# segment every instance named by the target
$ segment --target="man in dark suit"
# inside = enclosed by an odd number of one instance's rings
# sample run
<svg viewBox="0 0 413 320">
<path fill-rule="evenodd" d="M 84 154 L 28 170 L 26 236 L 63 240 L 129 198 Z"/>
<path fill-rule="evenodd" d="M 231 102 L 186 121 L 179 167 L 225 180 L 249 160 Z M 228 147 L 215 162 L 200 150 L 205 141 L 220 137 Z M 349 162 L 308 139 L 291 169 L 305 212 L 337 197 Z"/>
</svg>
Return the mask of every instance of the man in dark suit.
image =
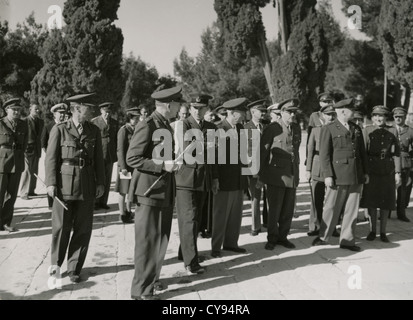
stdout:
<svg viewBox="0 0 413 320">
<path fill-rule="evenodd" d="M 68 247 L 67 268 L 71 283 L 77 283 L 81 280 L 80 275 L 87 254 L 93 226 L 93 208 L 95 199 L 102 196 L 104 188 L 104 166 L 100 132 L 98 128 L 89 122 L 91 115 L 91 110 L 95 106 L 88 104 L 95 94 L 83 94 L 68 98 L 73 118 L 66 122 L 55 125 L 51 131 L 45 160 L 47 192 L 50 197 L 57 197 L 65 203 L 67 211 L 58 201 L 54 201 L 52 212 L 52 238 L 50 275 L 59 278 L 60 268 L 63 263 Z"/>
<path fill-rule="evenodd" d="M 217 126 L 204 120 L 204 115 L 208 108 L 208 104 L 212 97 L 204 94 L 195 94 L 191 96 L 190 111 L 191 116 L 176 125 L 175 130 L 175 134 L 178 138 L 176 142 L 179 146 L 179 155 L 192 143 L 195 144 L 192 153 L 192 157 L 185 157 L 179 170 L 175 175 L 177 191 L 176 197 L 178 222 L 180 239 L 180 245 L 178 257 L 183 260 L 187 271 L 191 274 L 197 274 L 202 273 L 206 270 L 200 266 L 198 259 L 197 241 L 203 206 L 207 198 L 208 192 L 212 190 L 216 194 L 218 190 L 218 173 L 216 165 L 207 163 L 207 151 L 208 147 L 207 138 L 207 131 L 212 129 L 214 133 Z M 191 139 L 195 139 L 194 143 Z M 185 134 L 189 135 L 187 138 Z"/>
<path fill-rule="evenodd" d="M 218 160 L 219 192 L 214 196 L 213 211 L 213 217 L 212 238 L 211 237 L 212 248 L 211 257 L 221 257 L 221 249 L 238 253 L 245 253 L 246 249 L 238 247 L 238 241 L 241 227 L 242 217 L 243 194 L 247 183 L 246 176 L 242 175 L 242 166 L 240 151 L 240 137 L 243 127 L 241 123 L 245 117 L 247 100 L 245 97 L 224 102 L 223 108 L 227 110 L 227 117 L 222 121 L 218 127 L 221 131 L 219 135 Z M 225 148 L 225 158 L 220 153 L 221 145 Z M 231 144 L 237 147 L 231 149 Z M 238 160 L 232 163 L 231 159 Z M 231 153 L 232 149 L 235 153 Z"/>
<path fill-rule="evenodd" d="M 339 217 L 344 207 L 340 239 L 340 248 L 346 249 L 358 252 L 362 249 L 355 245 L 355 236 L 354 234 L 359 207 L 362 185 L 369 183 L 367 156 L 361 128 L 350 121 L 355 107 L 353 99 L 347 99 L 339 102 L 334 105 L 337 115 L 337 119 L 333 122 L 321 128 L 320 139 L 320 162 L 322 175 L 325 180 L 325 184 L 327 188 L 320 231 L 320 235 L 313 242 L 313 246 L 327 245 L 338 222 Z"/>
<path fill-rule="evenodd" d="M 246 124 L 243 128 L 248 130 L 248 149 L 250 153 L 253 149 L 253 143 L 252 132 L 255 131 L 261 136 L 264 129 L 264 126 L 262 122 L 267 111 L 266 100 L 264 99 L 252 103 L 248 105 L 252 117 L 251 121 Z M 251 196 L 252 221 L 251 228 L 251 236 L 257 236 L 261 231 L 261 211 L 260 206 L 261 198 L 264 192 L 264 188 L 256 188 L 256 183 L 258 179 L 258 175 L 254 176 L 248 176 L 249 191 Z"/>
<path fill-rule="evenodd" d="M 101 115 L 93 119 L 92 122 L 94 124 L 100 129 L 101 133 L 102 142 L 103 154 L 105 165 L 105 175 L 106 179 L 105 184 L 105 191 L 102 197 L 98 199 L 95 205 L 95 209 L 109 209 L 109 206 L 107 204 L 110 190 L 113 167 L 114 164 L 117 160 L 117 141 L 118 125 L 116 120 L 111 117 L 112 109 L 115 105 L 111 102 L 107 102 L 100 105 L 100 109 Z"/>
<path fill-rule="evenodd" d="M 45 126 L 44 127 L 41 138 L 41 144 L 42 148 L 45 153 L 47 152 L 48 142 L 52 128 L 57 124 L 58 124 L 64 121 L 64 118 L 68 108 L 66 104 L 62 103 L 56 105 L 51 108 L 51 111 L 53 114 L 54 119 L 51 121 Z M 48 199 L 48 204 L 50 210 L 53 206 L 53 198 L 47 195 Z"/>
<path fill-rule="evenodd" d="M 299 149 L 301 141 L 301 130 L 299 125 L 295 123 L 295 115 L 298 109 L 298 99 L 290 99 L 280 103 L 279 106 L 281 110 L 281 119 L 277 122 L 271 123 L 264 131 L 261 140 L 261 152 L 260 159 L 261 163 L 257 187 L 261 187 L 263 183 L 267 185 L 269 210 L 268 215 L 268 232 L 266 250 L 274 250 L 275 246 L 279 244 L 289 249 L 294 249 L 295 245 L 288 240 L 287 237 L 290 230 L 293 217 L 296 198 L 296 192 L 299 182 Z"/>
<path fill-rule="evenodd" d="M 175 195 L 175 181 L 174 172 L 179 168 L 173 159 L 173 132 L 168 120 L 174 116 L 180 107 L 182 88 L 177 87 L 156 92 L 151 96 L 156 102 L 156 109 L 150 117 L 138 123 L 128 149 L 126 161 L 129 166 L 135 169 L 134 174 L 136 182 L 133 192 L 137 199 L 135 218 L 135 271 L 131 291 L 132 298 L 139 300 L 159 300 L 158 296 L 154 295 L 154 290 L 159 279 L 170 236 Z"/>
<path fill-rule="evenodd" d="M 38 105 L 34 104 L 30 106 L 30 114 L 25 120 L 27 124 L 28 128 L 28 143 L 25 152 L 25 169 L 22 175 L 21 180 L 20 197 L 25 200 L 29 200 L 29 196 L 36 196 L 35 191 L 37 179 L 34 174 L 38 175 L 38 171 L 39 160 L 41 157 L 41 136 L 43 129 L 44 125 L 44 121 L 40 117 L 40 109 Z"/>
<path fill-rule="evenodd" d="M 24 152 L 26 149 L 28 138 L 28 133 L 27 124 L 20 119 L 21 108 L 20 99 L 10 99 L 4 103 L 3 107 L 7 115 L 0 120 L 0 231 L 14 232 L 18 230 L 11 226 L 14 210 L 14 206 L 16 199 L 21 175 L 24 169 Z"/>
</svg>

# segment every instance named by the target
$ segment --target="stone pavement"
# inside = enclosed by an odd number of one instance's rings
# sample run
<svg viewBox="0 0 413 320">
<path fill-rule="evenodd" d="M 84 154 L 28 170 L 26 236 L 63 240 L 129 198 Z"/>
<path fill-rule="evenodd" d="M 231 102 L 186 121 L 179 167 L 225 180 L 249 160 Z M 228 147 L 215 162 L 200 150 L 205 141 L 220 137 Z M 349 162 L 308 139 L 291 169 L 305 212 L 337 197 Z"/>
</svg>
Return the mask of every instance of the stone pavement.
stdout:
<svg viewBox="0 0 413 320">
<path fill-rule="evenodd" d="M 311 248 L 312 237 L 307 236 L 310 195 L 308 184 L 303 182 L 298 189 L 297 213 L 292 225 L 290 238 L 298 249 L 290 250 L 277 246 L 273 252 L 264 250 L 266 239 L 265 231 L 256 237 L 250 237 L 251 213 L 249 202 L 245 200 L 241 234 L 239 244 L 248 250 L 247 254 L 235 254 L 223 251 L 223 258 L 214 259 L 210 255 L 210 239 L 198 239 L 200 255 L 206 259 L 202 264 L 207 267 L 207 273 L 197 276 L 190 276 L 185 273 L 183 263 L 176 259 L 179 243 L 177 221 L 174 217 L 171 238 L 162 272 L 161 280 L 169 287 L 159 294 L 162 299 L 175 300 L 251 300 L 376 299 L 398 299 L 411 300 L 413 295 L 413 224 L 397 221 L 394 214 L 388 225 L 389 245 L 379 241 L 369 242 L 364 239 L 368 233 L 368 223 L 363 221 L 362 211 L 357 229 L 358 243 L 364 250 L 358 254 L 338 249 L 338 240 L 333 238 L 331 246 Z M 133 275 L 134 226 L 121 224 L 117 204 L 117 194 L 111 192 L 109 202 L 112 209 L 95 212 L 93 233 L 88 254 L 82 274 L 84 281 L 76 285 L 70 284 L 64 272 L 61 289 L 49 290 L 48 285 L 48 269 L 50 262 L 51 214 L 47 207 L 47 200 L 45 196 L 26 201 L 17 198 L 13 223 L 20 231 L 12 234 L 0 231 L 0 300 L 74 300 L 79 299 L 130 300 L 130 286 Z M 408 210 L 408 216 L 413 222 L 413 208 Z M 38 183 L 37 193 L 46 193 Z M 41 159 L 40 178 L 44 176 Z M 305 176 L 303 167 L 300 175 Z M 62 273 L 67 269 L 64 263 Z"/>
</svg>

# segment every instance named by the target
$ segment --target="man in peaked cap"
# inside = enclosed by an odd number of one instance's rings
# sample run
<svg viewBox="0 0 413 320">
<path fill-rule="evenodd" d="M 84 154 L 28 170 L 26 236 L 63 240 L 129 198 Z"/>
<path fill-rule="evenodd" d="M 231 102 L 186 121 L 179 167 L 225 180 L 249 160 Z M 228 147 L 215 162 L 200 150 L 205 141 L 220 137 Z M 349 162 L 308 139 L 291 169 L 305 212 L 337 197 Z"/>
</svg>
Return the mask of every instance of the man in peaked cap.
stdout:
<svg viewBox="0 0 413 320">
<path fill-rule="evenodd" d="M 135 271 L 131 289 L 131 298 L 139 300 L 159 300 L 158 296 L 154 295 L 154 289 L 162 289 L 162 284 L 158 282 L 160 275 L 170 236 L 175 195 L 175 180 L 174 173 L 178 170 L 178 166 L 173 159 L 173 133 L 168 121 L 177 114 L 182 101 L 181 86 L 154 92 L 151 97 L 155 100 L 156 109 L 151 116 L 137 124 L 126 157 L 126 162 L 134 171 L 133 181 L 140 182 L 132 185 L 130 192 L 137 197 L 137 204 L 135 214 Z M 158 132 L 165 137 L 162 141 L 153 139 L 153 135 Z M 155 152 L 162 147 L 163 152 Z"/>
<path fill-rule="evenodd" d="M 65 103 L 62 103 L 55 105 L 51 108 L 51 112 L 53 115 L 53 120 L 51 121 L 45 126 L 44 127 L 41 138 L 41 144 L 42 148 L 45 153 L 47 152 L 48 142 L 52 128 L 57 124 L 58 124 L 64 121 L 64 118 L 66 113 L 68 109 L 68 107 Z M 49 209 L 52 209 L 53 205 L 53 200 L 54 199 L 49 196 L 48 197 L 48 203 Z"/>
<path fill-rule="evenodd" d="M 24 151 L 26 150 L 28 138 L 28 132 L 27 125 L 24 121 L 20 120 L 20 116 L 21 108 L 20 99 L 15 98 L 5 102 L 3 106 L 6 113 L 6 117 L 0 119 L 0 231 L 14 232 L 18 230 L 11 226 L 14 210 L 14 206 L 17 196 L 21 175 L 25 168 L 24 157 Z"/>
<path fill-rule="evenodd" d="M 91 122 L 99 128 L 101 133 L 102 142 L 103 154 L 105 165 L 105 175 L 106 179 L 105 184 L 105 190 L 104 194 L 100 199 L 96 201 L 95 206 L 95 210 L 102 209 L 109 209 L 108 203 L 107 205 L 110 190 L 113 167 L 114 163 L 117 162 L 117 141 L 118 125 L 116 120 L 111 117 L 111 113 L 113 113 L 114 104 L 110 102 L 106 102 L 100 105 L 99 104 L 101 115 L 91 120 Z"/>
<path fill-rule="evenodd" d="M 40 116 L 41 111 L 39 106 L 36 104 L 32 104 L 30 107 L 30 115 L 23 120 L 26 121 L 28 128 L 28 143 L 27 147 L 25 151 L 25 169 L 23 173 L 21 178 L 20 195 L 21 199 L 28 200 L 30 196 L 36 196 L 35 191 L 37 179 L 35 175 L 37 175 L 38 171 L 39 161 L 41 157 L 41 136 L 43 131 L 44 125 L 44 120 Z"/>
<path fill-rule="evenodd" d="M 244 191 L 247 185 L 246 176 L 242 176 L 242 167 L 239 138 L 243 127 L 241 123 L 245 117 L 247 109 L 247 98 L 239 98 L 228 101 L 223 104 L 223 108 L 227 110 L 227 116 L 217 128 L 226 133 L 219 137 L 219 144 L 225 144 L 225 149 L 226 153 L 225 164 L 221 164 L 218 167 L 219 190 L 214 197 L 213 204 L 213 222 L 211 243 L 212 249 L 211 255 L 215 258 L 221 256 L 221 249 L 239 253 L 245 253 L 246 249 L 238 247 L 238 242 L 242 219 L 242 208 Z M 236 164 L 230 164 L 231 154 L 231 143 L 237 146 L 238 155 Z M 221 161 L 216 162 L 221 163 Z"/>
<path fill-rule="evenodd" d="M 412 175 L 413 167 L 412 163 L 413 151 L 413 129 L 406 125 L 406 117 L 407 113 L 405 109 L 400 107 L 393 109 L 393 116 L 395 123 L 389 130 L 392 133 L 397 137 L 400 145 L 401 153 L 400 157 L 401 159 L 401 184 L 397 190 L 397 218 L 404 222 L 410 222 L 406 215 L 406 209 L 410 201 L 410 197 L 412 182 Z"/>
<path fill-rule="evenodd" d="M 264 192 L 264 188 L 256 188 L 256 183 L 258 179 L 258 175 L 254 176 L 248 176 L 249 191 L 251 196 L 252 221 L 251 228 L 250 236 L 257 236 L 261 231 L 261 213 L 260 206 L 261 198 Z M 265 126 L 264 127 L 263 121 L 267 110 L 266 101 L 265 99 L 254 102 L 248 105 L 252 118 L 251 121 L 244 125 L 244 129 L 248 129 L 248 149 L 250 153 L 252 151 L 253 143 L 252 134 L 253 130 L 258 130 L 260 136 L 261 136 Z M 265 204 L 263 213 L 264 221 L 264 225 L 266 220 L 266 206 Z"/>
<path fill-rule="evenodd" d="M 334 105 L 337 115 L 337 119 L 333 122 L 321 128 L 319 158 L 320 156 L 321 173 L 327 188 L 322 220 L 319 236 L 313 242 L 314 247 L 327 244 L 334 231 L 341 213 L 344 207 L 343 218 L 340 239 L 340 248 L 347 249 L 353 251 L 361 251 L 360 247 L 356 246 L 354 232 L 359 207 L 362 185 L 369 183 L 367 157 L 361 128 L 350 121 L 353 115 L 354 107 L 354 103 L 353 99 L 347 99 L 339 102 Z"/>
<path fill-rule="evenodd" d="M 332 94 L 327 92 L 325 93 L 321 93 L 318 97 L 318 98 L 320 109 L 319 111 L 313 112 L 310 117 L 308 127 L 308 136 L 310 136 L 312 128 L 319 126 L 321 126 L 324 124 L 324 120 L 322 112 L 320 111 L 322 107 L 323 108 L 328 106 L 332 106 L 334 103 L 334 98 Z"/>
<path fill-rule="evenodd" d="M 267 110 L 269 112 L 271 123 L 274 122 L 275 122 L 281 119 L 281 111 L 279 108 L 279 104 L 277 103 L 268 107 Z"/>
<path fill-rule="evenodd" d="M 63 207 L 59 201 L 54 201 L 52 212 L 52 238 L 50 275 L 59 278 L 60 269 L 66 256 L 67 248 L 69 248 L 67 259 L 67 272 L 72 283 L 77 283 L 81 280 L 80 275 L 87 253 L 92 232 L 93 222 L 93 212 L 95 199 L 103 196 L 105 176 L 100 130 L 88 120 L 91 118 L 93 105 L 89 104 L 95 94 L 82 94 L 67 98 L 72 114 L 72 119 L 56 125 L 51 129 L 45 161 L 47 190 L 50 197 L 56 197 L 63 201 L 68 210 Z"/>
<path fill-rule="evenodd" d="M 208 151 L 207 134 L 208 130 L 216 131 L 216 126 L 213 124 L 204 120 L 204 116 L 208 108 L 209 101 L 213 99 L 211 95 L 195 93 L 191 95 L 190 110 L 190 116 L 186 119 L 176 125 L 175 130 L 176 142 L 179 146 L 179 155 L 192 143 L 192 139 L 186 142 L 185 135 L 189 130 L 196 135 L 196 149 L 192 151 L 193 163 L 188 163 L 185 158 L 181 167 L 175 176 L 177 192 L 176 196 L 178 221 L 180 240 L 180 246 L 178 256 L 184 262 L 186 270 L 190 274 L 198 274 L 202 273 L 206 270 L 199 264 L 197 244 L 198 232 L 205 231 L 206 223 L 202 230 L 200 229 L 201 223 L 204 220 L 202 216 L 202 210 L 207 199 L 209 192 L 217 193 L 218 189 L 218 169 L 216 164 L 208 164 L 208 159 L 207 155 Z"/>
<path fill-rule="evenodd" d="M 264 131 L 261 140 L 261 152 L 260 159 L 261 163 L 259 175 L 258 188 L 266 183 L 269 208 L 268 213 L 268 232 L 266 250 L 273 250 L 277 244 L 281 245 L 289 249 L 294 249 L 295 245 L 287 239 L 288 234 L 291 227 L 294 212 L 296 196 L 296 192 L 299 182 L 299 147 L 301 143 L 301 129 L 299 125 L 295 123 L 295 115 L 298 110 L 298 99 L 289 99 L 278 104 L 281 111 L 281 119 L 277 122 L 271 123 Z"/>
</svg>

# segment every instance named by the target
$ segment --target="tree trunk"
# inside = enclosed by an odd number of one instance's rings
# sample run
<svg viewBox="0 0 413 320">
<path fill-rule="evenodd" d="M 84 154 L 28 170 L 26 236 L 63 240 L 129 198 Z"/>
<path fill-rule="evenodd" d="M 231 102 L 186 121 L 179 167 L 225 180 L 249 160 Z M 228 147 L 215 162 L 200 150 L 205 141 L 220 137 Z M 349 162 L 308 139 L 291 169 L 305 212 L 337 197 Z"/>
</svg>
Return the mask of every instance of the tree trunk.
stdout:
<svg viewBox="0 0 413 320">
<path fill-rule="evenodd" d="M 287 24 L 285 16 L 285 7 L 284 0 L 278 0 L 278 11 L 279 23 L 281 38 L 281 48 L 283 52 L 283 54 L 286 54 L 288 50 L 288 40 L 289 36 L 288 31 Z"/>
<path fill-rule="evenodd" d="M 276 103 L 276 100 L 274 88 L 271 75 L 272 73 L 272 65 L 269 54 L 265 39 L 264 34 L 261 34 L 259 43 L 260 51 L 260 58 L 263 68 L 264 73 L 267 83 L 271 98 L 273 103 Z"/>
</svg>

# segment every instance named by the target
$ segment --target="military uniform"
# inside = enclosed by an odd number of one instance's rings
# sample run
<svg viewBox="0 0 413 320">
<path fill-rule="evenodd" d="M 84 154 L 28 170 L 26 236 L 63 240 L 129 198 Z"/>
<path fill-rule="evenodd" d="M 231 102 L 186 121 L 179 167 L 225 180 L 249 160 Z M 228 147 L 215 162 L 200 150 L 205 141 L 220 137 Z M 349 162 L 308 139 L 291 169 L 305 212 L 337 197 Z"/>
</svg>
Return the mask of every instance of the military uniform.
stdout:
<svg viewBox="0 0 413 320">
<path fill-rule="evenodd" d="M 109 116 L 106 123 L 102 116 L 99 116 L 93 119 L 92 118 L 92 123 L 97 126 L 100 130 L 102 141 L 103 155 L 105 166 L 105 175 L 106 179 L 105 184 L 105 191 L 103 196 L 99 199 L 97 199 L 97 206 L 101 208 L 107 208 L 107 204 L 110 190 L 112 176 L 113 166 L 114 163 L 117 162 L 117 140 L 118 126 L 116 120 L 115 120 Z M 108 107 L 112 105 L 111 103 L 100 104 L 100 107 Z"/>
<path fill-rule="evenodd" d="M 51 258 L 52 266 L 60 267 L 63 263 L 68 246 L 69 248 L 67 263 L 69 276 L 79 276 L 85 260 L 92 231 L 93 217 L 93 208 L 96 195 L 97 186 L 103 186 L 105 177 L 100 130 L 94 125 L 86 121 L 82 125 L 82 134 L 71 118 L 69 121 L 58 124 L 53 127 L 49 139 L 45 162 L 46 174 L 46 185 L 57 187 L 57 197 L 65 202 L 68 212 L 55 200 L 52 211 L 52 239 Z M 80 95 L 68 99 L 69 102 L 83 103 L 91 95 Z M 71 238 L 71 229 L 74 233 Z"/>
<path fill-rule="evenodd" d="M 6 117 L 0 119 L 0 230 L 9 229 L 13 218 L 14 208 L 21 176 L 25 166 L 24 161 L 24 151 L 26 150 L 28 138 L 27 125 L 24 121 L 17 119 L 13 123 Z M 19 107 L 20 99 L 13 99 L 6 102 L 4 106 L 5 109 L 11 107 Z"/>
<path fill-rule="evenodd" d="M 39 118 L 34 118 L 30 115 L 24 120 L 27 124 L 28 128 L 28 143 L 25 152 L 25 169 L 21 178 L 20 197 L 27 197 L 35 194 L 35 190 L 36 186 L 37 178 L 34 176 L 38 174 L 39 159 L 41 158 L 41 137 L 44 125 L 44 121 Z"/>
<path fill-rule="evenodd" d="M 139 299 L 143 297 L 153 297 L 155 282 L 159 279 L 170 236 L 175 195 L 175 178 L 173 173 L 166 173 L 163 169 L 164 161 L 159 159 L 155 160 L 153 156 L 155 148 L 160 148 L 161 141 L 153 141 L 153 134 L 160 129 L 169 131 L 173 137 L 172 129 L 167 120 L 156 110 L 149 118 L 137 124 L 127 153 L 126 162 L 130 167 L 134 168 L 134 180 L 136 184 L 131 183 L 132 193 L 136 196 L 137 204 L 135 215 L 135 271 L 131 289 L 132 298 Z M 181 88 L 171 88 L 154 93 L 151 97 L 156 100 L 161 99 L 167 103 L 181 97 Z M 171 155 L 164 154 L 165 160 L 172 160 L 173 146 L 170 146 Z M 151 192 L 146 194 L 150 187 L 154 186 Z M 162 179 L 158 183 L 154 184 L 162 175 Z"/>
<path fill-rule="evenodd" d="M 341 213 L 344 207 L 344 211 L 340 239 L 340 247 L 356 251 L 361 250 L 355 244 L 355 240 L 354 231 L 359 207 L 361 188 L 365 181 L 365 176 L 368 172 L 367 158 L 362 133 L 360 127 L 351 122 L 344 124 L 337 119 L 334 122 L 322 127 L 320 137 L 320 156 L 321 172 L 323 179 L 332 178 L 335 186 L 327 188 L 325 201 L 323 209 L 323 218 L 320 230 L 320 237 L 314 240 L 313 245 L 322 245 L 326 244 L 334 231 Z M 354 102 L 351 98 L 339 102 L 335 105 L 335 109 L 343 108 L 350 109 L 354 109 Z"/>
<path fill-rule="evenodd" d="M 183 140 L 188 130 L 199 130 L 203 135 L 203 141 L 199 141 L 200 136 L 196 143 L 201 143 L 203 148 L 198 148 L 193 151 L 192 156 L 196 159 L 195 163 L 188 163 L 184 160 L 181 168 L 175 173 L 177 193 L 176 196 L 178 221 L 180 241 L 179 255 L 183 260 L 185 265 L 190 272 L 198 274 L 201 269 L 198 260 L 197 238 L 202 217 L 202 210 L 207 199 L 208 194 L 212 189 L 213 179 L 218 179 L 217 165 L 207 164 L 208 147 L 207 142 L 207 131 L 212 129 L 215 133 L 216 125 L 203 120 L 198 123 L 192 115 L 190 117 L 182 121 L 182 129 L 175 133 L 179 136 L 178 141 L 182 139 L 178 154 L 184 151 L 192 142 Z M 202 108 L 207 106 L 208 102 L 212 97 L 205 95 L 199 95 L 191 102 L 191 107 L 196 108 Z M 198 155 L 198 160 L 196 152 L 202 149 L 202 154 Z M 179 125 L 175 129 L 181 129 Z"/>
<path fill-rule="evenodd" d="M 261 181 L 267 185 L 269 210 L 268 215 L 268 232 L 266 249 L 271 250 L 278 244 L 287 244 L 290 248 L 294 247 L 288 242 L 287 237 L 290 230 L 293 217 L 296 198 L 296 189 L 299 183 L 299 166 L 300 160 L 299 153 L 299 149 L 301 142 L 301 129 L 299 125 L 292 122 L 289 129 L 283 120 L 281 119 L 269 125 L 264 131 L 261 141 L 261 156 L 260 154 L 261 166 L 259 176 Z M 294 112 L 298 110 L 297 105 L 298 101 L 294 99 L 284 101 L 280 105 L 282 111 Z"/>
</svg>

